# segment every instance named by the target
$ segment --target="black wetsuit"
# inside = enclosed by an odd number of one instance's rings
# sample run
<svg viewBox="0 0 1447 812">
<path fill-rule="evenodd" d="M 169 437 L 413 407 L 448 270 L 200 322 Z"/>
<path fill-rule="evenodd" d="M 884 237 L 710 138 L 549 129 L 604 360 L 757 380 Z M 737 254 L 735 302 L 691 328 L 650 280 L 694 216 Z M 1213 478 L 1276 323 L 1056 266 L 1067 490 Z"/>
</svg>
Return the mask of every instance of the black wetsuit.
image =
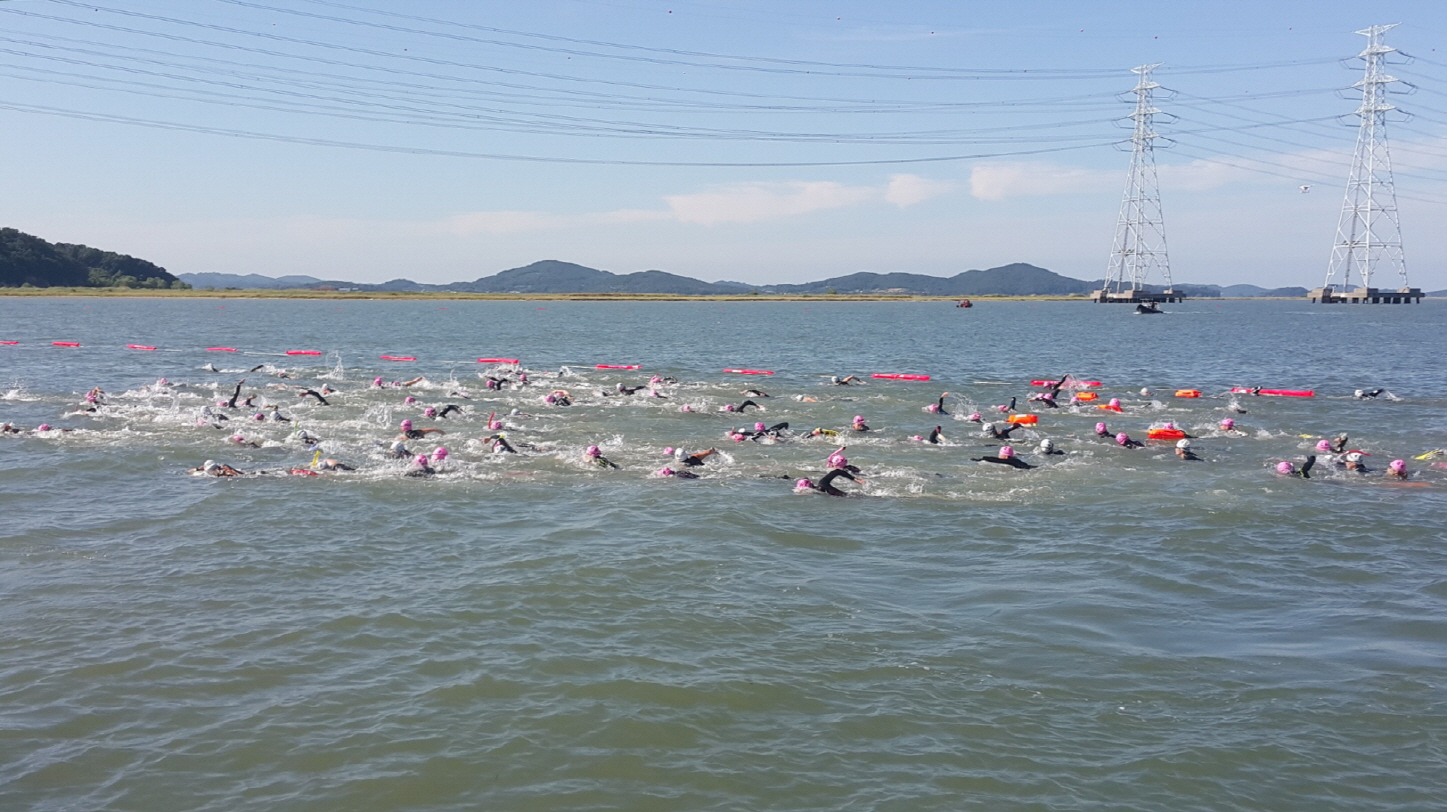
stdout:
<svg viewBox="0 0 1447 812">
<path fill-rule="evenodd" d="M 1201 458 L 1199 457 L 1193 452 L 1189 450 L 1185 450 L 1183 454 L 1179 454 L 1178 457 L 1184 461 L 1201 461 Z"/>
<path fill-rule="evenodd" d="M 816 490 L 831 496 L 845 496 L 849 495 L 832 484 L 835 479 L 842 476 L 852 481 L 857 481 L 855 477 L 848 471 L 841 469 L 834 469 L 825 474 L 815 486 Z"/>
<path fill-rule="evenodd" d="M 1384 393 L 1386 390 L 1380 388 L 1362 392 L 1358 397 L 1364 399 L 1371 398 L 1375 398 Z"/>
<path fill-rule="evenodd" d="M 1012 412 L 1016 410 L 1017 398 L 1012 396 L 1009 403 L 1002 411 L 1008 412 Z"/>
<path fill-rule="evenodd" d="M 420 439 L 426 436 L 428 432 L 416 429 L 408 429 L 402 432 L 403 436 L 407 439 L 412 440 Z"/>
<path fill-rule="evenodd" d="M 687 479 L 696 479 L 700 478 L 698 475 L 687 471 L 674 470 L 671 475 L 672 477 Z"/>
<path fill-rule="evenodd" d="M 1013 423 L 1003 430 L 997 428 L 992 424 L 986 424 L 988 431 L 994 439 L 1008 440 L 1011 433 L 1022 426 L 1022 424 Z"/>
<path fill-rule="evenodd" d="M 756 441 L 765 438 L 777 439 L 781 431 L 789 429 L 789 422 L 781 422 L 763 430 L 752 432 L 752 439 Z"/>
<path fill-rule="evenodd" d="M 405 473 L 404 475 L 408 477 L 425 477 L 435 475 L 436 470 L 427 465 L 413 468 Z"/>
<path fill-rule="evenodd" d="M 603 456 L 590 457 L 593 464 L 599 467 L 615 469 L 620 469 L 620 467 Z"/>
<path fill-rule="evenodd" d="M 705 464 L 706 456 L 702 456 L 698 454 L 694 454 L 686 457 L 681 460 L 682 464 L 693 467 L 701 466 Z"/>
<path fill-rule="evenodd" d="M 930 433 L 927 438 L 927 442 L 934 444 L 939 444 L 941 437 L 942 427 L 936 426 Z"/>
<path fill-rule="evenodd" d="M 1332 441 L 1331 446 L 1332 451 L 1336 453 L 1342 453 L 1345 451 L 1348 440 L 1347 435 L 1343 435 Z"/>
<path fill-rule="evenodd" d="M 243 378 L 236 386 L 233 394 L 226 404 L 227 408 L 233 409 L 237 408 L 237 401 L 239 397 L 242 385 L 245 383 Z"/>
<path fill-rule="evenodd" d="M 620 384 L 616 387 L 618 393 L 624 395 L 632 395 L 638 391 L 647 387 L 643 386 L 627 387 Z"/>
<path fill-rule="evenodd" d="M 517 453 L 516 450 L 505 438 L 498 436 L 492 438 L 495 452 L 499 448 L 505 453 Z"/>
<path fill-rule="evenodd" d="M 1309 455 L 1300 470 L 1292 473 L 1293 476 L 1299 476 L 1305 479 L 1310 479 L 1310 470 L 1315 465 L 1317 458 L 1315 455 Z"/>
<path fill-rule="evenodd" d="M 747 408 L 751 406 L 756 408 L 760 408 L 757 403 L 750 399 L 743 401 L 735 410 L 741 413 L 746 411 Z"/>
<path fill-rule="evenodd" d="M 1019 469 L 1031 469 L 1035 467 L 1016 457 L 1002 458 L 998 457 L 971 458 L 973 461 L 994 463 L 1006 465 Z"/>
<path fill-rule="evenodd" d="M 936 406 L 936 413 L 943 415 L 949 415 L 945 408 L 945 396 L 942 396 L 938 398 Z"/>
<path fill-rule="evenodd" d="M 758 397 L 767 398 L 771 396 L 761 390 L 753 389 L 745 390 L 742 394 L 749 398 Z M 671 379 L 665 379 L 665 381 L 677 382 Z"/>
<path fill-rule="evenodd" d="M 447 417 L 450 413 L 455 412 L 459 414 L 463 414 L 463 410 L 460 406 L 453 404 L 448 404 L 442 409 L 438 415 L 439 419 Z"/>
<path fill-rule="evenodd" d="M 307 389 L 298 394 L 301 396 L 310 396 L 316 399 L 322 406 L 330 406 L 329 402 L 322 396 L 322 394 L 312 389 Z"/>
</svg>

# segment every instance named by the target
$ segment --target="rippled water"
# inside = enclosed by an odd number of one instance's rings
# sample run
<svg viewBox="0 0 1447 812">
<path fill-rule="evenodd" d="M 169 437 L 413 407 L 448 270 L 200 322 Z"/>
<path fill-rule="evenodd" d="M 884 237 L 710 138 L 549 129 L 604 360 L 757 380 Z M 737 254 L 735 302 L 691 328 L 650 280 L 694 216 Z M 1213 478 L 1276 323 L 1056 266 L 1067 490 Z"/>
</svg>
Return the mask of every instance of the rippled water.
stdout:
<svg viewBox="0 0 1447 812">
<path fill-rule="evenodd" d="M 1447 470 L 1412 457 L 1447 445 L 1447 304 L 1331 308 L 1295 302 L 1190 302 L 1159 318 L 1083 303 L 983 303 L 968 311 L 927 303 L 643 303 L 1 300 L 0 373 L 0 422 L 75 429 L 0 438 L 0 810 L 792 809 L 797 810 L 1424 810 L 1447 806 L 1440 770 L 1447 757 Z M 1029 393 L 1028 381 L 1068 372 L 1099 381 L 1126 406 L 1109 424 L 1137 436 L 1164 419 L 1191 430 L 1204 463 L 1178 462 L 1165 444 L 1127 452 L 1092 437 L 1097 409 L 1048 411 L 1014 443 L 1039 470 L 1015 471 L 968 461 L 994 449 L 963 416 Z M 773 446 L 727 441 L 724 429 L 755 420 L 716 411 L 753 384 L 771 392 L 760 420 L 841 429 L 862 413 L 876 431 L 846 440 L 867 481 L 856 499 L 793 494 L 786 478 L 819 473 L 833 443 L 798 438 Z M 1321 468 L 1313 481 L 1276 477 L 1271 466 L 1342 430 L 1379 470 L 1393 457 L 1409 460 L 1408 484 Z M 439 477 L 411 480 L 377 448 L 403 416 L 446 429 L 451 458 Z M 361 469 L 353 473 L 213 479 L 183 473 L 210 457 L 249 471 L 306 467 L 315 453 L 288 436 L 299 425 L 323 437 L 322 452 Z M 241 378 L 295 421 L 196 426 L 197 414 Z M 478 380 L 477 356 L 521 357 L 536 386 L 489 395 Z M 664 445 L 721 449 L 696 482 L 654 478 Z M 487 412 L 515 409 L 507 436 L 540 450 L 497 456 L 479 447 Z M 1317 390 L 1316 398 L 1169 398 L 1181 386 L 1215 396 L 1234 384 Z M 678 377 L 666 400 L 595 393 L 656 374 Z M 929 373 L 935 380 L 828 387 L 829 374 Z M 112 402 L 95 415 L 71 415 L 84 391 L 99 384 Z M 330 408 L 296 397 L 294 383 L 338 388 Z M 544 406 L 539 395 L 559 385 L 580 399 L 568 410 Z M 423 421 L 421 406 L 461 403 L 464 417 Z M 592 442 L 622 469 L 601 471 L 580 461 Z M 938 448 L 906 439 L 938 423 L 948 441 Z M 1381 386 L 1400 399 L 1357 401 L 1350 391 Z M 1045 436 L 1069 453 L 1048 460 L 1030 451 Z M 406 390 L 367 385 L 421 374 L 429 380 Z M 723 374 L 725 366 L 777 370 L 765 380 Z M 638 372 L 593 371 L 595 363 L 642 364 Z M 946 390 L 948 418 L 921 410 Z M 225 442 L 236 426 L 261 449 Z M 280 356 L 285 349 L 321 349 L 322 358 Z M 1239 436 L 1215 428 L 1224 415 L 1238 420 Z M 388 364 L 378 354 L 417 355 L 418 362 Z M 205 353 L 220 344 L 251 354 Z"/>
</svg>

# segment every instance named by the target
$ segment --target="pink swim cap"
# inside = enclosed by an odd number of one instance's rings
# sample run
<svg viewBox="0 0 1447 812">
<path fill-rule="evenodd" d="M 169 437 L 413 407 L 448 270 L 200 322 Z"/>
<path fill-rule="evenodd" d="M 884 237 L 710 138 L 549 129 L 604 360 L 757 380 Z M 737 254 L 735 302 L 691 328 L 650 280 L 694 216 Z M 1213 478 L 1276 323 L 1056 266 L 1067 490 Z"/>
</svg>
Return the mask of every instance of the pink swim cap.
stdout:
<svg viewBox="0 0 1447 812">
<path fill-rule="evenodd" d="M 1230 418 L 1226 418 L 1221 421 L 1221 429 L 1229 429 L 1233 428 L 1235 424 L 1234 419 Z"/>
<path fill-rule="evenodd" d="M 755 431 L 763 431 L 767 428 L 763 422 L 756 422 L 755 427 Z"/>
<path fill-rule="evenodd" d="M 88 392 L 85 396 L 85 401 L 92 403 L 96 403 L 97 397 L 94 392 Z"/>
<path fill-rule="evenodd" d="M 1109 406 L 1120 406 L 1120 402 L 1118 398 L 1111 398 L 1108 403 Z"/>
<path fill-rule="evenodd" d="M 1314 448 L 1319 451 L 1331 451 L 1330 443 L 1325 439 L 1320 439 Z"/>
<path fill-rule="evenodd" d="M 444 447 L 437 447 L 433 453 L 433 458 L 439 461 L 446 458 L 450 452 Z"/>
<path fill-rule="evenodd" d="M 51 430 L 51 425 L 42 423 L 38 426 L 36 430 L 42 432 Z"/>
<path fill-rule="evenodd" d="M 670 467 L 663 467 L 657 472 L 659 476 L 671 476 L 675 474 L 675 471 Z"/>
<path fill-rule="evenodd" d="M 404 403 L 409 404 L 416 402 L 416 398 L 413 396 L 406 396 L 404 399 Z"/>
<path fill-rule="evenodd" d="M 667 456 L 672 456 L 675 450 L 671 447 L 665 447 L 662 452 Z"/>
<path fill-rule="evenodd" d="M 243 443 L 245 440 L 243 436 L 239 434 L 229 437 L 230 441 L 236 443 Z"/>
<path fill-rule="evenodd" d="M 1291 462 L 1283 461 L 1276 464 L 1276 471 L 1281 474 L 1286 474 L 1288 475 L 1294 473 L 1294 467 Z"/>
<path fill-rule="evenodd" d="M 594 445 L 590 445 L 586 450 L 586 455 L 590 457 L 597 457 L 601 456 L 601 451 L 598 446 Z"/>
<path fill-rule="evenodd" d="M 862 415 L 855 415 L 853 419 L 853 423 L 861 423 L 865 421 Z"/>
<path fill-rule="evenodd" d="M 654 384 L 658 383 L 662 381 L 661 377 L 657 375 L 653 375 L 650 379 L 649 383 Z"/>
<path fill-rule="evenodd" d="M 813 489 L 813 482 L 807 478 L 802 478 L 796 481 L 795 486 L 796 489 Z"/>
<path fill-rule="evenodd" d="M 1163 428 L 1166 430 L 1175 430 L 1176 428 L 1175 424 L 1171 421 L 1164 422 Z"/>
<path fill-rule="evenodd" d="M 426 407 L 424 410 L 424 415 L 428 417 L 435 417 L 437 413 L 435 407 Z"/>
<path fill-rule="evenodd" d="M 1405 461 L 1401 459 L 1391 461 L 1388 465 L 1388 468 L 1395 471 L 1401 471 L 1405 469 Z"/>
<path fill-rule="evenodd" d="M 826 462 L 827 467 L 832 469 L 843 468 L 847 465 L 847 458 L 839 454 L 835 454 L 830 456 Z"/>
<path fill-rule="evenodd" d="M 383 383 L 383 380 L 381 376 L 374 378 L 373 385 L 377 387 L 381 387 Z"/>
<path fill-rule="evenodd" d="M 556 401 L 555 395 L 549 394 L 544 397 L 544 402 L 551 404 Z"/>
<path fill-rule="evenodd" d="M 223 400 L 218 400 L 215 404 L 219 407 L 223 407 L 227 405 L 227 401 Z"/>
<path fill-rule="evenodd" d="M 1115 439 L 1118 444 L 1123 445 L 1127 445 L 1130 439 L 1127 433 L 1122 432 L 1115 435 Z"/>
<path fill-rule="evenodd" d="M 427 456 L 423 454 L 418 454 L 414 460 L 414 464 L 418 467 L 424 467 L 428 465 L 429 460 Z"/>
<path fill-rule="evenodd" d="M 684 405 L 680 407 L 680 412 L 692 412 L 693 410 L 690 405 Z"/>
<path fill-rule="evenodd" d="M 924 437 L 921 435 L 912 435 L 910 439 L 913 441 L 923 441 Z"/>
<path fill-rule="evenodd" d="M 745 435 L 735 432 L 730 434 L 731 439 L 737 442 L 742 442 L 746 437 Z"/>
<path fill-rule="evenodd" d="M 494 431 L 498 431 L 503 429 L 503 422 L 495 420 L 488 423 L 488 429 Z"/>
<path fill-rule="evenodd" d="M 1014 457 L 1015 453 L 1013 447 L 1009 446 L 1002 446 L 999 451 L 999 458 L 1006 459 Z"/>
<path fill-rule="evenodd" d="M 1098 422 L 1095 428 L 1098 433 L 1102 433 L 1107 431 L 1107 427 L 1106 423 L 1102 422 Z"/>
<path fill-rule="evenodd" d="M 264 413 L 258 412 L 253 415 L 253 419 L 257 421 L 264 421 L 265 417 Z"/>
<path fill-rule="evenodd" d="M 401 430 L 405 431 L 413 429 L 413 422 L 409 419 L 405 419 L 401 421 L 400 426 Z"/>
<path fill-rule="evenodd" d="M 972 421 L 978 422 L 982 420 L 982 416 L 979 412 L 975 412 L 970 415 L 968 419 Z"/>
<path fill-rule="evenodd" d="M 938 404 L 929 404 L 926 408 L 926 410 L 932 413 L 940 411 Z"/>
<path fill-rule="evenodd" d="M 727 412 L 732 412 L 736 410 L 734 405 L 728 403 L 723 410 Z"/>
</svg>

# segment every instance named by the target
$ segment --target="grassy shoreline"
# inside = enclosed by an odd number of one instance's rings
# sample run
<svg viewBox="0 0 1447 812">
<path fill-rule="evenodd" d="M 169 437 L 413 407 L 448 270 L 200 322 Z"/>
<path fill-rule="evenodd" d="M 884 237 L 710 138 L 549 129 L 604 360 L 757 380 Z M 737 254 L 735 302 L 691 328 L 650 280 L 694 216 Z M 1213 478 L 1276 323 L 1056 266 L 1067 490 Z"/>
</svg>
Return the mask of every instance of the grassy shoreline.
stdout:
<svg viewBox="0 0 1447 812">
<path fill-rule="evenodd" d="M 0 287 L 0 296 L 35 297 L 256 299 L 377 300 L 444 300 L 539 301 L 611 301 L 634 302 L 661 301 L 706 302 L 956 302 L 963 297 L 901 294 L 773 294 L 705 295 L 602 293 L 553 294 L 369 291 L 324 291 L 301 289 L 170 290 L 166 289 L 65 287 L 32 288 Z M 1015 301 L 1092 301 L 1088 296 L 1078 295 L 1035 295 L 1031 296 L 985 295 L 968 297 L 973 301 L 988 302 Z M 1235 300 L 1295 299 L 1298 297 L 1249 297 Z M 1222 297 L 1209 300 L 1222 301 L 1229 300 Z"/>
</svg>

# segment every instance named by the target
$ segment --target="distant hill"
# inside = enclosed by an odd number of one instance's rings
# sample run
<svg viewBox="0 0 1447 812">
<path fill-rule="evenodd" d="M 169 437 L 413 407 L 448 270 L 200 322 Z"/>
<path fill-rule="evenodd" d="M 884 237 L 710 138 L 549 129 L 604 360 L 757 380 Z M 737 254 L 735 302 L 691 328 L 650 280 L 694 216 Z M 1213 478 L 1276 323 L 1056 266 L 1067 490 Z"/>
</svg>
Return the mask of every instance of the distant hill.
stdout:
<svg viewBox="0 0 1447 812">
<path fill-rule="evenodd" d="M 1252 285 L 1243 284 L 1221 287 L 1219 295 L 1223 297 L 1234 298 L 1266 297 L 1285 298 L 1303 298 L 1307 296 L 1308 289 L 1301 287 L 1286 287 L 1271 289 L 1267 289 Z"/>
<path fill-rule="evenodd" d="M 0 228 L 0 287 L 34 286 L 183 288 L 186 284 L 155 264 L 129 256 L 76 244 L 53 243 L 11 228 Z"/>
<path fill-rule="evenodd" d="M 1099 283 L 1073 279 L 1024 262 L 990 269 L 966 271 L 951 277 L 941 277 L 910 273 L 893 273 L 881 274 L 864 272 L 798 285 L 773 285 L 760 287 L 762 292 L 788 294 L 858 294 L 901 293 L 938 296 L 1025 295 L 1056 295 L 1085 294 L 1099 287 Z"/>
</svg>

